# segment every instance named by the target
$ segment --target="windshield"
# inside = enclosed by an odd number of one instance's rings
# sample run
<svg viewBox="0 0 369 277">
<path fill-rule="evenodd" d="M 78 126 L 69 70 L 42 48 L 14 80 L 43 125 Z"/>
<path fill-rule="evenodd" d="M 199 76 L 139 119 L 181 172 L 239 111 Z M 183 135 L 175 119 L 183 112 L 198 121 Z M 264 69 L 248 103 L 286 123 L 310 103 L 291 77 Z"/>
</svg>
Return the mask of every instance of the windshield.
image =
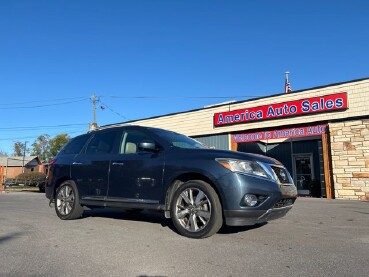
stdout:
<svg viewBox="0 0 369 277">
<path fill-rule="evenodd" d="M 169 131 L 158 129 L 151 129 L 154 133 L 171 144 L 172 146 L 180 148 L 191 149 L 203 149 L 208 148 L 208 147 L 201 143 L 195 140 L 184 135 Z"/>
</svg>

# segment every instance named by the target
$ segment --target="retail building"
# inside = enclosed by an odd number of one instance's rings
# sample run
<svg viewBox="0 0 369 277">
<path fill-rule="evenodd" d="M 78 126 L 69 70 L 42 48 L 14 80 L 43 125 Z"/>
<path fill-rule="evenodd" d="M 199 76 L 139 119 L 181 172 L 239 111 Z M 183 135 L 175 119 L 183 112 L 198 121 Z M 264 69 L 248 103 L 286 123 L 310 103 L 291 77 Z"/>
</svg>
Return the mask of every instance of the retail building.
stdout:
<svg viewBox="0 0 369 277">
<path fill-rule="evenodd" d="M 318 87 L 243 101 L 221 104 L 205 108 L 133 121 L 128 123 L 146 126 L 153 126 L 175 131 L 192 137 L 212 147 L 230 150 L 257 153 L 273 157 L 281 161 L 289 170 L 292 174 L 300 195 L 319 197 L 362 200 L 369 200 L 369 78 Z"/>
</svg>

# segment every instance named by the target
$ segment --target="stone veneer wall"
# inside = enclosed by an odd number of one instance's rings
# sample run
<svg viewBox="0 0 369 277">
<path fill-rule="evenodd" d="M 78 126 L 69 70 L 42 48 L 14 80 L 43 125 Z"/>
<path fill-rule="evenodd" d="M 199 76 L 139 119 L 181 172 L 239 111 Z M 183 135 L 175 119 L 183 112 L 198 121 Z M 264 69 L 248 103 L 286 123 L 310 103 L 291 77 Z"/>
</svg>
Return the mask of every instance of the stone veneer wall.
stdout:
<svg viewBox="0 0 369 277">
<path fill-rule="evenodd" d="M 335 198 L 340 199 L 365 200 L 369 200 L 369 119 L 365 119 L 336 123 L 330 123 L 329 125 L 331 148 L 332 163 Z"/>
</svg>

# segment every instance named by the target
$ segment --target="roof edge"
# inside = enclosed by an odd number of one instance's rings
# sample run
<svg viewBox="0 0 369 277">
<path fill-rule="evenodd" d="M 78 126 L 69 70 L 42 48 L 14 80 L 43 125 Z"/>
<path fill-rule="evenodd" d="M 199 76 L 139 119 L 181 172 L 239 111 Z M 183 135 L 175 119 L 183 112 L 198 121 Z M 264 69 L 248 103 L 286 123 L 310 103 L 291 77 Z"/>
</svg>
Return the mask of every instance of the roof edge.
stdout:
<svg viewBox="0 0 369 277">
<path fill-rule="evenodd" d="M 211 109 L 217 107 L 228 106 L 231 104 L 229 103 L 225 103 L 227 104 L 222 104 L 217 105 L 217 104 L 213 105 L 210 107 L 198 108 L 196 109 L 179 112 L 160 115 L 151 117 L 138 119 L 134 120 L 126 121 L 119 123 L 109 124 L 101 126 L 99 127 L 102 128 L 117 126 L 125 124 L 130 124 L 134 122 L 146 120 L 156 119 L 162 117 L 171 116 L 181 114 L 203 110 Z M 292 94 L 304 92 L 309 90 L 320 89 L 332 86 L 337 86 L 339 85 L 353 83 L 362 81 L 367 80 L 369 80 L 369 76 L 364 78 L 356 79 L 348 81 L 333 83 L 326 85 L 313 87 L 305 89 L 298 90 L 290 92 L 289 94 Z M 238 101 L 231 103 L 232 105 L 254 101 L 262 99 L 266 99 L 282 95 L 285 95 L 285 93 L 277 93 L 279 94 L 274 94 L 261 97 L 250 98 L 245 100 Z"/>
</svg>

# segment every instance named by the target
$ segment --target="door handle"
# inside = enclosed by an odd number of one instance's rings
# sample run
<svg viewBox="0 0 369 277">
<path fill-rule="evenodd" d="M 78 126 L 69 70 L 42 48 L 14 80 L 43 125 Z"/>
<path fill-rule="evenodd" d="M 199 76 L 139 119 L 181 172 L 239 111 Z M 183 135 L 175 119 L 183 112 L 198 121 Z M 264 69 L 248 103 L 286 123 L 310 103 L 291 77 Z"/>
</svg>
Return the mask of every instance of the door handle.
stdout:
<svg viewBox="0 0 369 277">
<path fill-rule="evenodd" d="M 73 162 L 73 165 L 82 165 L 82 163 L 78 162 Z"/>
<path fill-rule="evenodd" d="M 113 162 L 112 165 L 123 166 L 124 164 L 125 163 L 119 162 Z"/>
</svg>

